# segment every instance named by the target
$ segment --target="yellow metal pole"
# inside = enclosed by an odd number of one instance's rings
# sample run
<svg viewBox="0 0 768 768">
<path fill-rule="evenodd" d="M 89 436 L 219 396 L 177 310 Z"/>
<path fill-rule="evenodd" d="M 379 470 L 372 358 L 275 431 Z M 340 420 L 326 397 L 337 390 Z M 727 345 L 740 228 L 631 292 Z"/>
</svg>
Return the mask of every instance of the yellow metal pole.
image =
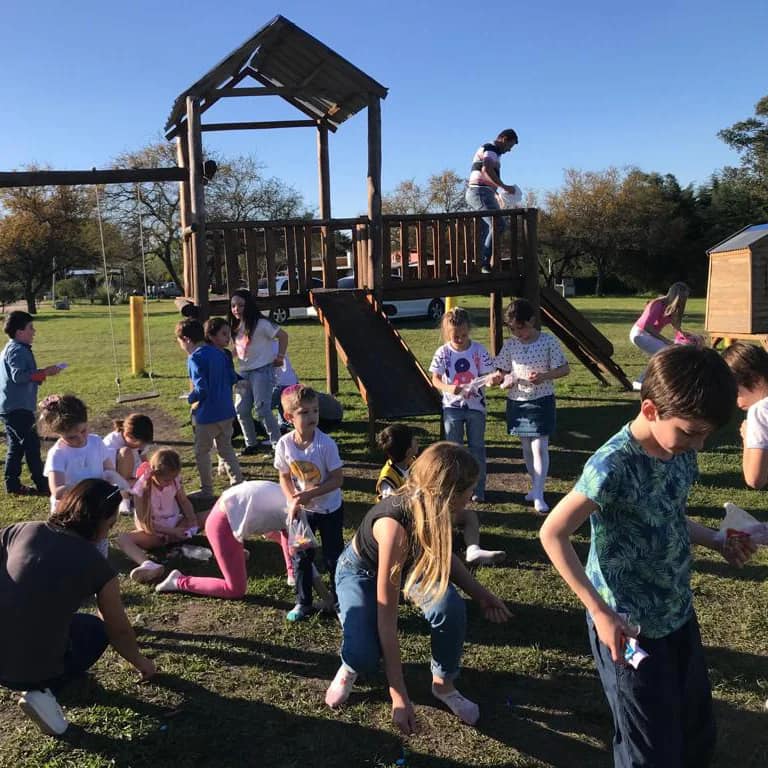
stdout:
<svg viewBox="0 0 768 768">
<path fill-rule="evenodd" d="M 143 375 L 145 371 L 144 343 L 145 345 L 144 334 L 143 318 L 144 310 L 144 298 L 140 296 L 131 296 L 129 308 L 130 324 L 131 354 L 132 371 L 134 375 Z"/>
<path fill-rule="evenodd" d="M 453 296 L 446 296 L 444 301 L 446 311 L 454 309 L 458 305 L 457 301 L 457 297 Z"/>
</svg>

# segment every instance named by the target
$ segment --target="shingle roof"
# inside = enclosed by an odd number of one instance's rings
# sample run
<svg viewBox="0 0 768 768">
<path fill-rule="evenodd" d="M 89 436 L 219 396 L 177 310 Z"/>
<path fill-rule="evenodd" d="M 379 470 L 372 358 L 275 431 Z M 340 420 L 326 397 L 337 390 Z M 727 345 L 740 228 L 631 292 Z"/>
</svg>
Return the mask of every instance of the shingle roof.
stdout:
<svg viewBox="0 0 768 768">
<path fill-rule="evenodd" d="M 746 227 L 715 246 L 707 251 L 708 254 L 719 253 L 747 248 L 763 238 L 768 236 L 768 223 L 753 225 Z"/>
<path fill-rule="evenodd" d="M 172 133 L 175 127 L 186 121 L 186 98 L 203 99 L 202 108 L 206 108 L 216 101 L 215 91 L 222 86 L 233 87 L 247 77 L 267 87 L 286 87 L 296 90 L 282 97 L 309 117 L 324 121 L 333 131 L 346 120 L 367 106 L 369 93 L 385 99 L 388 90 L 334 51 L 284 17 L 278 15 L 175 99 L 165 130 Z"/>
</svg>

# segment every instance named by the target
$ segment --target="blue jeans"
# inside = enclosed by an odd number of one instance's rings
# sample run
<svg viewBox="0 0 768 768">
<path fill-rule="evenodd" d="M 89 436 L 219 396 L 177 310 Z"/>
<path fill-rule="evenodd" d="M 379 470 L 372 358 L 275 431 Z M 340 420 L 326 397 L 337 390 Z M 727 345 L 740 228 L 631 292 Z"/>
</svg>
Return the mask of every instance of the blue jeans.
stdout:
<svg viewBox="0 0 768 768">
<path fill-rule="evenodd" d="M 716 738 L 710 685 L 697 621 L 695 615 L 679 629 L 664 637 L 653 639 L 640 635 L 638 643 L 649 655 L 636 669 L 613 663 L 608 648 L 599 641 L 591 617 L 587 614 L 587 623 L 593 654 L 614 721 L 613 753 L 615 768 L 705 768 L 711 761 Z"/>
<path fill-rule="evenodd" d="M 75 613 L 70 626 L 68 647 L 62 660 L 64 671 L 60 676 L 50 679 L 13 682 L 0 681 L 0 686 L 15 690 L 41 690 L 48 687 L 55 694 L 72 680 L 86 672 L 103 654 L 109 643 L 103 621 L 93 614 Z"/>
<path fill-rule="evenodd" d="M 338 509 L 331 513 L 324 514 L 316 513 L 307 513 L 307 520 L 313 532 L 319 533 L 321 541 L 324 561 L 330 575 L 331 591 L 336 602 L 335 585 L 335 573 L 338 560 L 344 548 L 343 535 L 343 504 Z M 315 558 L 315 548 L 297 551 L 292 557 L 296 583 L 297 602 L 302 606 L 311 607 L 312 603 L 313 563 Z"/>
<path fill-rule="evenodd" d="M 15 410 L 2 415 L 8 443 L 4 472 L 5 487 L 7 491 L 18 491 L 22 485 L 20 479 L 22 468 L 22 460 L 26 459 L 33 482 L 37 489 L 47 493 L 49 484 L 43 474 L 43 465 L 40 452 L 40 440 L 36 429 L 34 412 L 24 410 Z"/>
<path fill-rule="evenodd" d="M 243 387 L 237 400 L 236 407 L 237 416 L 244 436 L 246 446 L 254 446 L 257 442 L 257 437 L 251 412 L 254 407 L 258 418 L 263 424 L 273 445 L 278 442 L 281 436 L 278 424 L 271 407 L 272 403 L 272 394 L 275 378 L 275 368 L 271 363 L 255 369 L 240 372 L 241 376 L 248 382 L 248 388 Z"/>
<path fill-rule="evenodd" d="M 377 573 L 366 569 L 366 565 L 350 543 L 339 559 L 336 569 L 336 586 L 343 632 L 341 658 L 345 665 L 360 675 L 371 675 L 377 671 L 382 653 L 378 633 L 377 598 Z M 420 607 L 431 628 L 431 673 L 443 679 L 452 679 L 458 676 L 466 631 L 466 610 L 464 602 L 453 585 L 449 585 L 441 599 Z"/>
<path fill-rule="evenodd" d="M 465 195 L 465 199 L 471 210 L 499 210 L 500 207 L 494 189 L 486 186 L 468 186 Z M 480 232 L 482 241 L 481 254 L 481 266 L 490 268 L 493 239 L 493 217 L 486 217 L 481 220 Z M 499 236 L 503 233 L 506 226 L 504 219 L 500 216 L 499 223 Z"/>
<path fill-rule="evenodd" d="M 480 468 L 475 493 L 480 499 L 484 499 L 485 493 L 486 471 L 486 454 L 484 437 L 486 424 L 486 412 L 468 408 L 446 407 L 443 411 L 443 421 L 446 440 L 460 445 L 464 445 L 464 433 L 466 429 L 467 447 L 478 463 Z"/>
</svg>

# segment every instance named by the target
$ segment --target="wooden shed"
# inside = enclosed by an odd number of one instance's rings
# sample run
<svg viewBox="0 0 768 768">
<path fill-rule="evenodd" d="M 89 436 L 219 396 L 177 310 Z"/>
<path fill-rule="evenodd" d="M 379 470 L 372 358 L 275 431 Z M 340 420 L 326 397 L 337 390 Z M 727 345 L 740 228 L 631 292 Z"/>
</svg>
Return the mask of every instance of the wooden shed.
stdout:
<svg viewBox="0 0 768 768">
<path fill-rule="evenodd" d="M 705 326 L 714 342 L 722 338 L 748 338 L 752 336 L 765 337 L 768 333 L 768 223 L 747 226 L 709 250 L 709 270 Z"/>
</svg>

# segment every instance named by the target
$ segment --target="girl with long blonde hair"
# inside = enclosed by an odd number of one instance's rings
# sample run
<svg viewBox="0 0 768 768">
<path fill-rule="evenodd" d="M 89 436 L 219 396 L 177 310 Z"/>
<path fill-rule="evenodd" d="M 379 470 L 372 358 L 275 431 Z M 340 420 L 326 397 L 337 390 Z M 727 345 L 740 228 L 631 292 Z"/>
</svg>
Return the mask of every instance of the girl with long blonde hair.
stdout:
<svg viewBox="0 0 768 768">
<path fill-rule="evenodd" d="M 118 543 L 123 552 L 138 565 L 129 573 L 132 579 L 141 583 L 158 581 L 165 573 L 163 566 L 148 558 L 146 550 L 156 548 L 170 543 L 182 541 L 197 530 L 198 522 L 191 504 L 184 491 L 181 481 L 181 460 L 177 452 L 169 448 L 160 448 L 151 455 L 148 462 L 141 465 L 138 470 L 139 477 L 132 490 L 135 501 L 134 531 L 119 536 Z"/>
<path fill-rule="evenodd" d="M 670 339 L 661 334 L 662 329 L 669 325 L 678 333 L 684 335 L 681 328 L 682 320 L 690 290 L 686 283 L 678 281 L 672 284 L 666 294 L 657 297 L 646 305 L 641 315 L 632 327 L 629 336 L 631 342 L 642 351 L 650 357 L 662 349 L 675 343 L 674 339 Z M 639 390 L 645 374 L 644 371 L 633 383 L 633 388 Z"/>
<path fill-rule="evenodd" d="M 354 538 L 340 558 L 336 570 L 336 586 L 343 632 L 340 667 L 326 693 L 325 702 L 334 709 L 346 701 L 358 675 L 374 673 L 382 656 L 392 701 L 392 719 L 402 732 L 411 734 L 416 728 L 415 714 L 405 685 L 400 654 L 397 627 L 400 590 L 421 609 L 431 628 L 432 694 L 464 722 L 474 725 L 479 717 L 479 706 L 458 693 L 453 682 L 459 671 L 466 626 L 465 606 L 456 585 L 480 604 L 486 619 L 503 623 L 511 616 L 503 601 L 478 583 L 452 551 L 452 530 L 472 496 L 478 478 L 479 466 L 468 450 L 450 442 L 439 442 L 426 449 L 414 462 L 406 484 L 373 507 L 364 518 Z"/>
</svg>

